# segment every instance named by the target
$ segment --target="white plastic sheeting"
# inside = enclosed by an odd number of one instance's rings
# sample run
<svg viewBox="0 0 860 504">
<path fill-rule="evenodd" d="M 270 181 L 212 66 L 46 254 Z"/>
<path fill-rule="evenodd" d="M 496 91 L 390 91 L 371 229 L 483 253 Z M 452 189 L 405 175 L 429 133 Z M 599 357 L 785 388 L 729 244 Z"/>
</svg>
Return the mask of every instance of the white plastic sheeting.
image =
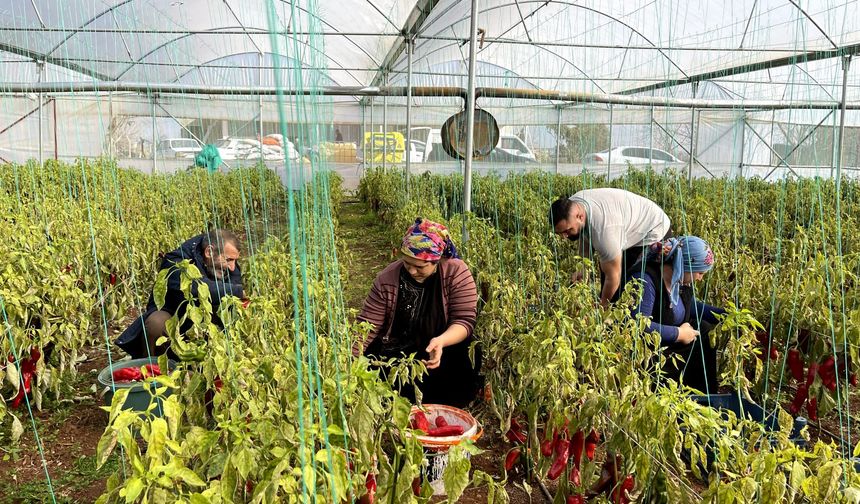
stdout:
<svg viewBox="0 0 860 504">
<path fill-rule="evenodd" d="M 731 0 L 479 0 L 477 86 L 591 93 L 613 93 L 737 102 L 737 110 L 716 111 L 648 108 L 590 104 L 564 105 L 543 100 L 480 99 L 477 105 L 490 111 L 507 131 L 523 132 L 545 161 L 552 151 L 554 125 L 611 124 L 611 145 L 649 145 L 668 150 L 705 174 L 766 173 L 781 160 L 773 153 L 794 151 L 785 161 L 798 173 L 812 163 L 828 174 L 834 164 L 832 149 L 839 113 L 799 108 L 769 112 L 747 110 L 745 103 L 757 100 L 826 101 L 837 107 L 842 98 L 842 58 L 834 57 L 773 67 L 767 62 L 817 51 L 833 56 L 860 43 L 860 0 Z M 470 2 L 461 0 L 64 0 L 0 0 L 0 94 L 4 84 L 46 82 L 129 82 L 153 85 L 175 83 L 203 86 L 281 86 L 285 88 L 382 84 L 406 85 L 406 53 L 399 53 L 405 29 L 416 33 L 412 85 L 466 87 Z M 41 128 L 43 157 L 88 156 L 107 154 L 116 141 L 118 123 L 140 144 L 170 136 L 186 136 L 194 123 L 212 138 L 224 134 L 253 136 L 279 122 L 278 108 L 273 98 L 188 95 L 151 96 L 115 94 L 45 96 L 40 126 L 36 94 L 4 96 L 0 105 L 0 158 L 14 160 L 36 157 Z M 361 129 L 402 128 L 405 123 L 405 98 L 334 97 L 316 101 L 311 114 L 306 99 L 287 98 L 286 115 L 291 124 L 312 123 L 330 136 L 336 125 L 350 126 L 347 140 L 361 144 Z M 436 127 L 463 105 L 459 98 L 414 97 L 412 125 Z M 845 166 L 858 165 L 856 134 L 860 112 L 848 111 Z M 860 62 L 856 56 L 846 79 L 847 102 L 860 102 Z M 806 134 L 826 117 L 817 133 Z M 694 88 L 688 82 L 708 76 Z M 274 67 L 284 69 L 276 81 Z M 772 174 L 793 173 L 783 167 Z"/>
</svg>

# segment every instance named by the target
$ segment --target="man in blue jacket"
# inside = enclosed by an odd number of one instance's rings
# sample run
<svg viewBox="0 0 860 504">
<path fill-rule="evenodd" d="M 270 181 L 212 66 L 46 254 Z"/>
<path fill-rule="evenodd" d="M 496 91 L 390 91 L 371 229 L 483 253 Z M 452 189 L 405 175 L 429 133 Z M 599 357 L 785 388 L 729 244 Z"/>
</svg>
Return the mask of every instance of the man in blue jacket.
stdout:
<svg viewBox="0 0 860 504">
<path fill-rule="evenodd" d="M 238 237 L 228 230 L 215 229 L 189 239 L 177 249 L 167 254 L 161 263 L 160 270 L 170 269 L 164 306 L 157 308 L 153 294 L 150 295 L 146 310 L 124 331 L 116 341 L 117 345 L 135 358 L 160 355 L 168 351 L 167 345 L 156 347 L 156 342 L 159 337 L 165 335 L 166 321 L 179 312 L 177 317 L 183 317 L 186 305 L 185 297 L 180 287 L 180 271 L 173 266 L 186 258 L 201 271 L 202 277 L 192 284 L 192 292 L 196 297 L 198 288 L 201 283 L 208 285 L 213 312 L 212 322 L 221 327 L 221 322 L 217 315 L 218 307 L 222 298 L 229 295 L 241 298 L 243 294 L 241 272 L 237 262 L 240 255 L 240 243 Z M 180 330 L 180 333 L 189 329 L 191 324 L 189 320 Z"/>
</svg>

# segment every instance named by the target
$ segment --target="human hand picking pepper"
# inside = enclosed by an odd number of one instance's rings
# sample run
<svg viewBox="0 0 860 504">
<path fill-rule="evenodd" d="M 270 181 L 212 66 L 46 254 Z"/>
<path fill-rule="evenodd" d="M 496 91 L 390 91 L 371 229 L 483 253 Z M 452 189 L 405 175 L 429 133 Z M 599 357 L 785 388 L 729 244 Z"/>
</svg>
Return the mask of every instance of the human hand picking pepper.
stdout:
<svg viewBox="0 0 860 504">
<path fill-rule="evenodd" d="M 423 361 L 428 369 L 433 369 L 438 368 L 440 364 L 444 346 L 444 341 L 440 336 L 435 338 L 431 339 L 429 344 L 425 350 L 429 355 L 428 359 Z"/>
</svg>

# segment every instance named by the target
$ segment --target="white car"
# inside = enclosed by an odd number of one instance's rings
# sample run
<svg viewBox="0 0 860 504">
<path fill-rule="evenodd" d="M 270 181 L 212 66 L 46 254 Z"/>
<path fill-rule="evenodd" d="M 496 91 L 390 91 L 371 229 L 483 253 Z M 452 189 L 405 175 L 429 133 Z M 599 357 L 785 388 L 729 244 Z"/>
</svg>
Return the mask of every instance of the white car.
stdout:
<svg viewBox="0 0 860 504">
<path fill-rule="evenodd" d="M 263 145 L 258 140 L 237 138 L 225 138 L 216 142 L 215 145 L 218 150 L 222 160 L 228 161 L 237 160 L 271 160 L 284 160 L 284 155 L 283 151 L 279 146 Z"/>
<path fill-rule="evenodd" d="M 156 154 L 158 158 L 166 159 L 175 158 L 192 158 L 202 150 L 202 145 L 196 139 L 190 138 L 170 138 L 159 141 L 157 145 Z"/>
<path fill-rule="evenodd" d="M 583 164 L 604 164 L 608 163 L 617 164 L 643 165 L 654 164 L 684 163 L 672 155 L 662 150 L 653 148 L 632 146 L 623 146 L 612 149 L 610 154 L 610 150 L 587 154 L 583 159 Z"/>
<path fill-rule="evenodd" d="M 519 137 L 512 135 L 501 135 L 497 148 L 512 155 L 536 161 L 535 155 L 531 150 Z"/>
</svg>

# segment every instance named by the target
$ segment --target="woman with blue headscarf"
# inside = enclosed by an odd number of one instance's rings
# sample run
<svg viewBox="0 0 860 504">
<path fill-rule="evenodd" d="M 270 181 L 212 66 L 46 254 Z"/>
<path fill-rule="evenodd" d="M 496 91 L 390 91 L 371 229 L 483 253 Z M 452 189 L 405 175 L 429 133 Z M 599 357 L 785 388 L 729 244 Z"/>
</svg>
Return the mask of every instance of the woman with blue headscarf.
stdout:
<svg viewBox="0 0 860 504">
<path fill-rule="evenodd" d="M 649 248 L 645 261 L 633 269 L 630 279 L 636 279 L 642 282 L 642 296 L 638 306 L 633 308 L 633 315 L 640 314 L 651 317 L 650 329 L 660 334 L 662 343 L 669 351 L 679 353 L 687 363 L 682 366 L 669 365 L 663 370 L 687 385 L 707 393 L 716 389 L 716 354 L 705 337 L 699 338 L 700 334 L 704 335 L 718 322 L 717 317 L 725 311 L 695 299 L 693 292 L 693 283 L 702 280 L 705 274 L 714 267 L 714 255 L 708 243 L 696 236 L 685 236 L 678 238 L 672 238 L 656 243 Z"/>
</svg>

